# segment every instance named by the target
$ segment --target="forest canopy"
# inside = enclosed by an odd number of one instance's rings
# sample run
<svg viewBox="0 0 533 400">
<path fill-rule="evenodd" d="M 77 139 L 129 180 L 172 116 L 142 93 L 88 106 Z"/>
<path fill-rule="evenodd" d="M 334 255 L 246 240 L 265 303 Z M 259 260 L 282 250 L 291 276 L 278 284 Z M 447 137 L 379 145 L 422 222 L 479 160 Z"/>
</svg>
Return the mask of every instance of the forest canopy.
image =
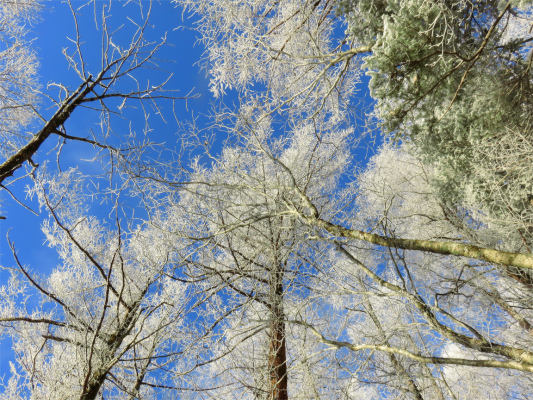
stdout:
<svg viewBox="0 0 533 400">
<path fill-rule="evenodd" d="M 526 399 L 532 391 L 533 363 L 533 106 L 533 12 L 529 2 L 421 0 L 284 0 L 66 1 L 10 0 L 0 3 L 0 213 L 4 227 L 0 282 L 0 341 L 8 363 L 0 365 L 0 399 L 385 399 Z M 66 47 L 40 29 L 52 7 L 70 26 L 58 29 Z M 194 68 L 181 65 L 193 55 Z M 55 258 L 37 256 L 46 248 Z"/>
</svg>

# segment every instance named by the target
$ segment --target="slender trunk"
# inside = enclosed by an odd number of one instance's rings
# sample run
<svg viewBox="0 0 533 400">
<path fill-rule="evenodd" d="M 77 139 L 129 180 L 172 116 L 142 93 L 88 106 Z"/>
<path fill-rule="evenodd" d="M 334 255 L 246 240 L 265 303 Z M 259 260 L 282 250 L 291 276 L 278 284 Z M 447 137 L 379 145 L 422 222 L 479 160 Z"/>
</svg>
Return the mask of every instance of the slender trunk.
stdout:
<svg viewBox="0 0 533 400">
<path fill-rule="evenodd" d="M 92 400 L 96 399 L 97 396 L 106 379 L 106 374 L 104 373 L 99 376 L 97 380 L 95 380 L 88 385 L 86 389 L 82 394 L 80 398 L 80 400 Z"/>
<path fill-rule="evenodd" d="M 268 400 L 288 400 L 288 394 L 287 359 L 286 349 L 285 326 L 285 317 L 283 307 L 283 266 L 277 264 L 271 272 L 271 281 L 270 289 L 271 293 L 270 324 L 270 335 L 269 358 L 268 362 L 269 366 L 270 380 L 269 395 Z"/>
<path fill-rule="evenodd" d="M 80 398 L 80 400 L 95 400 L 101 388 L 104 384 L 112 367 L 115 362 L 111 362 L 117 355 L 117 353 L 124 340 L 131 331 L 138 317 L 138 308 L 148 289 L 147 287 L 140 297 L 129 310 L 118 328 L 109 338 L 105 343 L 106 347 L 101 350 L 93 350 L 102 352 L 105 356 L 99 362 L 102 364 L 94 371 L 89 370 L 87 374 Z M 89 363 L 90 368 L 92 360 L 90 358 Z"/>
</svg>

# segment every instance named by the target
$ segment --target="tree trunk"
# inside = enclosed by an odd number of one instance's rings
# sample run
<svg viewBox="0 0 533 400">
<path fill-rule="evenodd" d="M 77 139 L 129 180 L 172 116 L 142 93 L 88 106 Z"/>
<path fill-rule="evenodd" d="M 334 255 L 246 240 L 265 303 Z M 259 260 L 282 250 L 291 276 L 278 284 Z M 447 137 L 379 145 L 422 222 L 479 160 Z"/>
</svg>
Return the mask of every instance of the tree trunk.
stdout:
<svg viewBox="0 0 533 400">
<path fill-rule="evenodd" d="M 270 376 L 269 395 L 268 400 L 288 400 L 288 394 L 287 359 L 286 349 L 285 326 L 285 319 L 283 307 L 283 266 L 276 264 L 271 272 L 271 282 L 270 289 L 271 293 L 270 324 L 270 337 L 269 358 L 268 362 Z"/>
</svg>

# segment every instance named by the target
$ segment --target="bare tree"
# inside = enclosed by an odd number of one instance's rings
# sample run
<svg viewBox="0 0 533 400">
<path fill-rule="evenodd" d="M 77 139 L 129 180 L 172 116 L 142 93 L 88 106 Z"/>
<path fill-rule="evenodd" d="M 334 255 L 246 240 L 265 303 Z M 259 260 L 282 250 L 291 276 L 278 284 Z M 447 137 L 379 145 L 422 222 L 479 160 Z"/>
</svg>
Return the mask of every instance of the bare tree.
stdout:
<svg viewBox="0 0 533 400">
<path fill-rule="evenodd" d="M 294 167 L 297 180 L 324 201 L 324 207 L 330 209 L 326 197 L 327 188 L 333 187 L 334 171 L 342 168 L 344 158 L 349 155 L 342 150 L 343 136 L 334 131 L 335 124 L 325 121 L 319 130 L 320 121 L 299 124 L 278 141 L 262 133 L 269 132 L 268 123 L 262 118 L 259 129 L 254 130 L 246 115 L 240 115 L 237 124 L 237 133 L 228 140 L 229 144 L 208 169 L 200 164 L 194 165 L 190 182 L 169 211 L 190 218 L 185 232 L 178 227 L 166 226 L 170 231 L 199 243 L 197 253 L 190 258 L 191 274 L 210 288 L 218 287 L 226 307 L 233 312 L 223 317 L 227 320 L 222 323 L 224 340 L 215 353 L 217 359 L 203 373 L 217 375 L 210 383 L 211 395 L 216 398 L 252 395 L 258 398 L 270 399 L 305 398 L 324 391 L 319 387 L 318 370 L 327 369 L 321 362 L 321 351 L 312 356 L 308 350 L 318 343 L 310 339 L 303 328 L 286 322 L 306 314 L 314 321 L 312 302 L 308 298 L 315 269 L 319 268 L 321 253 L 306 237 L 307 229 L 301 230 L 302 225 L 287 212 L 286 202 L 292 203 L 298 200 L 283 169 L 269 151 L 273 152 Z M 309 153 L 309 147 L 315 146 L 315 153 Z"/>
<path fill-rule="evenodd" d="M 35 158 L 44 142 L 56 140 L 58 156 L 66 143 L 76 141 L 86 143 L 98 150 L 100 159 L 106 159 L 112 165 L 129 174 L 137 174 L 147 168 L 134 163 L 143 162 L 138 153 L 151 145 L 152 141 L 136 138 L 137 133 L 150 131 L 149 115 L 153 113 L 162 116 L 161 104 L 165 101 L 171 102 L 177 99 L 176 91 L 166 89 L 170 79 L 170 74 L 155 74 L 160 68 L 157 59 L 157 53 L 166 43 L 165 35 L 158 35 L 156 40 L 151 39 L 150 24 L 151 2 L 141 5 L 127 4 L 133 12 L 127 26 L 118 26 L 111 17 L 108 10 L 114 2 L 106 4 L 69 2 L 65 5 L 71 9 L 74 36 L 72 40 L 73 48 L 63 49 L 68 67 L 74 71 L 79 81 L 78 86 L 59 82 L 48 84 L 48 89 L 56 92 L 51 95 L 37 90 L 33 81 L 35 63 L 30 49 L 24 49 L 28 56 L 13 54 L 12 58 L 18 62 L 6 62 L 6 67 L 15 65 L 22 70 L 19 83 L 12 83 L 21 94 L 8 90 L 4 101 L 14 103 L 3 108 L 10 116 L 4 120 L 9 122 L 11 128 L 5 130 L 3 138 L 4 147 L 3 160 L 0 165 L 0 183 L 5 189 L 16 172 L 24 166 L 29 174 L 38 167 Z M 81 110 L 93 112 L 100 125 L 100 132 L 93 130 L 87 132 L 67 131 L 67 122 Z M 86 15 L 93 16 L 101 42 L 101 57 L 95 61 L 92 55 L 86 55 L 86 38 L 84 33 L 91 20 Z M 116 132 L 113 125 L 125 118 L 136 122 L 140 125 L 126 134 Z M 29 7 L 38 8 L 37 2 L 13 2 L 14 9 L 30 14 Z M 38 120 L 26 129 L 26 123 L 16 115 L 21 110 Z M 38 110 L 48 105 L 53 111 L 50 116 L 42 115 Z M 141 113 L 132 113 L 129 108 L 140 109 Z M 18 135 L 18 140 L 12 140 L 12 131 Z M 150 78 L 142 73 L 147 70 L 151 71 Z M 17 27 L 21 26 L 21 21 L 13 20 Z M 154 81 L 156 75 L 160 78 L 158 83 Z M 13 75 L 7 70 L 3 71 L 9 76 Z M 8 7 L 12 2 L 7 2 L 3 7 Z"/>
</svg>

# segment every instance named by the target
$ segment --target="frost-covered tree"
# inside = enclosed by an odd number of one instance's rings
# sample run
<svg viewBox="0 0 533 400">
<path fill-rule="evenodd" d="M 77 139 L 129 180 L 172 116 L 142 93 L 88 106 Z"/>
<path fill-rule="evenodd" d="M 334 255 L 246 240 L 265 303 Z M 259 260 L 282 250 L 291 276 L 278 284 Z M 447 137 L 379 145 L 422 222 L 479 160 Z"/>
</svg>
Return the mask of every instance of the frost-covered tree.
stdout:
<svg viewBox="0 0 533 400">
<path fill-rule="evenodd" d="M 264 96 L 262 106 L 273 112 L 309 116 L 320 110 L 347 118 L 356 103 L 356 85 L 363 73 L 370 75 L 370 93 L 377 102 L 375 112 L 385 134 L 392 134 L 396 140 L 411 140 L 417 149 L 417 155 L 439 170 L 432 183 L 449 203 L 483 210 L 492 223 L 500 225 L 505 248 L 510 251 L 528 251 L 531 246 L 531 205 L 533 174 L 530 161 L 531 123 L 531 9 L 527 2 L 416 0 L 387 1 L 266 0 L 242 2 L 181 2 L 200 17 L 197 22 L 206 50 L 205 66 L 211 75 L 212 89 L 218 94 L 226 88 L 234 88 L 255 97 Z"/>
<path fill-rule="evenodd" d="M 377 100 L 376 113 L 383 122 L 383 128 L 397 138 L 410 138 L 418 151 L 418 155 L 437 169 L 432 183 L 448 202 L 482 210 L 493 225 L 500 225 L 504 248 L 514 251 L 529 251 L 531 244 L 532 179 L 531 158 L 531 91 L 532 22 L 531 6 L 526 2 L 482 1 L 348 1 L 339 3 L 349 23 L 348 32 L 353 40 L 372 46 L 372 54 L 365 58 L 364 68 L 369 70 L 371 95 Z"/>
<path fill-rule="evenodd" d="M 309 188 L 309 193 L 321 203 L 325 213 L 334 206 L 326 194 L 336 187 L 337 171 L 343 169 L 349 156 L 344 142 L 351 131 L 339 132 L 334 124 L 323 122 L 321 129 L 316 129 L 320 122 L 298 124 L 278 139 L 271 136 L 272 125 L 265 119 L 253 114 L 238 116 L 236 134 L 210 166 L 195 165 L 187 195 L 183 194 L 174 209 L 190 218 L 189 235 L 203 244 L 190 260 L 192 274 L 211 290 L 216 286 L 225 306 L 220 310 L 226 320 L 221 323 L 221 339 L 213 349 L 215 361 L 205 369 L 204 374 L 215 376 L 204 388 L 213 398 L 256 398 L 267 399 L 308 398 L 326 392 L 320 384 L 324 379 L 319 371 L 328 369 L 315 339 L 300 326 L 287 322 L 295 319 L 313 322 L 318 318 L 313 309 L 312 287 L 317 285 L 314 276 L 324 261 L 317 243 L 307 240 L 308 228 L 297 221 L 288 212 L 285 202 L 300 202 L 293 188 L 294 182 Z M 253 119 L 262 121 L 257 124 L 252 123 Z M 309 352 L 315 346 L 317 353 Z"/>
<path fill-rule="evenodd" d="M 199 158 L 183 201 L 173 206 L 191 219 L 187 236 L 205 244 L 197 259 L 190 257 L 197 276 L 227 291 L 228 308 L 240 310 L 220 325 L 223 339 L 217 343 L 216 360 L 201 372 L 206 384 L 203 389 L 216 397 L 237 395 L 244 398 L 274 393 L 268 383 L 272 371 L 269 350 L 274 340 L 271 322 L 282 319 L 285 334 L 289 396 L 347 398 L 366 392 L 371 382 L 380 391 L 391 391 L 391 397 L 447 398 L 473 391 L 486 394 L 484 385 L 463 385 L 450 373 L 456 365 L 471 371 L 486 367 L 487 379 L 501 378 L 503 393 L 517 385 L 527 388 L 527 374 L 533 371 L 531 341 L 529 272 L 532 255 L 498 250 L 498 231 L 480 222 L 483 213 L 444 204 L 431 184 L 435 170 L 404 150 L 386 146 L 373 158 L 366 171 L 358 174 L 356 186 L 348 185 L 341 177 L 351 174 L 351 131 L 344 131 L 329 118 L 304 120 L 279 136 L 275 128 L 283 125 L 263 116 L 261 108 L 244 106 L 233 127 L 235 133 L 219 157 L 203 164 Z M 276 319 L 269 308 L 272 295 L 274 269 L 284 277 L 279 292 L 284 294 Z M 289 255 L 290 262 L 281 269 L 273 268 L 276 251 Z M 312 382 L 306 386 L 315 391 L 304 392 L 302 382 Z M 323 379 L 322 371 L 337 379 Z M 313 349 L 310 354 L 299 349 Z M 244 353 L 251 356 L 243 362 Z"/>
<path fill-rule="evenodd" d="M 16 251 L 15 243 L 10 243 L 16 263 L 12 269 L 10 281 L 0 289 L 0 335 L 12 339 L 15 358 L 11 364 L 11 376 L 4 383 L 0 397 L 4 399 L 50 399 L 153 398 L 162 392 L 178 389 L 174 383 L 180 375 L 195 367 L 195 363 L 188 362 L 186 350 L 192 348 L 199 333 L 189 312 L 198 304 L 190 287 L 172 277 L 180 264 L 175 241 L 171 242 L 158 230 L 145 226 L 136 227 L 129 222 L 124 223 L 117 217 L 116 221 L 101 221 L 89 214 L 80 174 L 73 170 L 52 177 L 42 176 L 34 191 L 50 216 L 43 226 L 48 245 L 56 249 L 61 263 L 47 276 L 43 278 L 24 265 L 24 254 Z"/>
<path fill-rule="evenodd" d="M 274 1 L 179 1 L 194 14 L 207 49 L 205 60 L 216 96 L 237 88 L 241 103 L 237 113 L 227 108 L 217 110 L 212 142 L 196 131 L 179 141 L 199 140 L 199 146 L 181 151 L 181 158 L 145 163 L 142 152 L 130 152 L 130 159 L 109 143 L 112 111 L 124 109 L 129 100 L 156 101 L 152 89 L 113 93 L 112 85 L 152 60 L 159 45 L 142 42 L 149 24 L 136 25 L 131 46 L 116 44 L 103 18 L 104 63 L 100 78 L 90 76 L 82 55 L 82 39 L 75 40 L 76 49 L 69 58 L 82 83 L 78 91 L 65 89 L 56 114 L 45 122 L 34 147 L 18 149 L 31 157 L 48 137 L 83 141 L 109 152 L 111 173 L 90 182 L 71 170 L 52 178 L 34 173 L 34 190 L 51 219 L 45 226 L 48 243 L 58 249 L 61 265 L 48 277 L 38 279 L 12 244 L 15 261 L 12 281 L 2 289 L 0 327 L 14 342 L 18 356 L 2 396 L 45 398 L 154 398 L 174 395 L 183 398 L 415 398 L 518 397 L 531 393 L 530 375 L 533 371 L 531 294 L 533 281 L 527 196 L 530 153 L 528 122 L 529 43 L 528 8 L 522 4 L 409 0 L 396 2 Z M 383 129 L 398 141 L 384 144 L 363 169 L 357 163 L 355 153 L 361 150 L 353 112 L 356 85 L 365 67 L 372 72 L 371 88 Z M 105 133 L 87 139 L 65 132 L 65 122 L 76 108 L 99 103 Z M 97 200 L 103 187 L 113 218 L 95 219 L 83 205 L 84 195 Z"/>
<path fill-rule="evenodd" d="M 514 348 L 527 349 L 531 340 L 531 286 L 524 276 L 514 277 L 505 266 L 495 268 L 489 263 L 473 262 L 463 258 L 449 257 L 346 243 L 340 251 L 347 256 L 342 265 L 340 285 L 352 291 L 354 299 L 366 313 L 369 322 L 357 324 L 350 342 L 368 343 L 371 338 L 377 344 L 383 345 L 382 350 L 398 356 L 397 363 L 404 363 L 403 369 L 396 369 L 399 379 L 405 368 L 423 398 L 448 398 L 451 390 L 458 398 L 468 396 L 468 391 L 477 392 L 480 397 L 491 397 L 486 385 L 498 375 L 499 393 L 512 393 L 514 385 L 521 388 L 518 392 L 527 393 L 527 375 L 503 370 L 494 371 L 452 367 L 448 366 L 439 371 L 435 366 L 424 367 L 425 361 L 435 365 L 451 363 L 462 366 L 465 359 L 470 366 L 476 366 L 475 360 L 502 360 L 503 353 L 493 348 L 484 348 L 483 343 L 493 342 Z M 498 241 L 498 232 L 476 221 L 476 213 L 462 214 L 463 210 L 451 210 L 444 205 L 430 184 L 435 170 L 423 164 L 405 150 L 385 146 L 371 161 L 365 172 L 358 176 L 358 209 L 354 216 L 353 224 L 371 231 L 393 237 L 414 237 L 436 241 L 467 241 L 490 246 Z M 479 372 L 480 381 L 472 380 L 462 386 L 452 371 L 466 371 L 473 376 Z M 420 355 L 433 355 L 412 365 L 409 359 L 417 359 L 403 350 Z M 414 394 L 408 380 L 404 378 L 403 386 Z M 529 362 L 524 360 L 523 368 L 527 370 Z M 378 332 L 383 330 L 384 334 L 380 339 Z M 369 309 L 368 302 L 373 306 L 374 312 Z"/>
<path fill-rule="evenodd" d="M 337 4 L 333 1 L 291 0 L 274 1 L 270 0 L 252 1 L 200 1 L 178 0 L 193 17 L 206 51 L 203 62 L 211 78 L 211 89 L 216 96 L 234 88 L 242 94 L 263 99 L 262 106 L 270 113 L 281 113 L 295 116 L 312 115 L 323 110 L 338 117 L 351 110 L 351 98 L 355 92 L 361 72 L 356 55 L 370 51 L 368 47 L 353 47 L 348 45 L 342 32 L 343 23 L 336 15 Z"/>
<path fill-rule="evenodd" d="M 0 83 L 2 120 L 0 124 L 0 183 L 1 189 L 19 199 L 20 188 L 15 182 L 26 172 L 27 193 L 39 197 L 43 219 L 49 217 L 44 229 L 47 243 L 58 251 L 59 266 L 45 277 L 25 266 L 25 256 L 43 243 L 10 243 L 14 258 L 11 266 L 4 251 L 1 268 L 11 271 L 11 281 L 2 283 L 0 298 L 0 329 L 3 342 L 12 342 L 15 353 L 10 375 L 3 380 L 0 397 L 7 399 L 32 398 L 62 399 L 67 398 L 152 398 L 156 392 L 179 389 L 179 378 L 197 365 L 185 350 L 202 341 L 193 339 L 202 331 L 193 329 L 194 320 L 188 312 L 201 296 L 192 298 L 191 287 L 173 278 L 179 255 L 157 230 L 134 218 L 135 213 L 124 211 L 130 207 L 144 211 L 145 206 L 131 199 L 142 193 L 140 176 L 153 175 L 142 151 L 151 147 L 149 114 L 160 114 L 162 101 L 176 99 L 174 92 L 165 92 L 170 74 L 160 70 L 155 57 L 166 41 L 164 33 L 154 31 L 150 23 L 151 3 L 93 2 L 69 2 L 53 4 L 71 10 L 72 19 L 61 22 L 72 26 L 70 47 L 64 49 L 65 59 L 54 60 L 58 69 L 64 68 L 64 82 L 49 82 L 46 92 L 36 83 L 35 58 L 25 34 L 39 9 L 38 1 L 3 1 L 0 6 L 1 36 Z M 110 206 L 103 214 L 115 215 L 115 219 L 102 218 L 102 209 L 94 210 L 91 200 Z M 118 21 L 111 16 L 118 5 L 129 18 Z M 90 168 L 84 168 L 78 161 L 84 156 L 94 158 Z M 74 155 L 67 144 L 74 141 L 81 145 Z M 78 168 L 61 174 L 61 169 L 73 164 Z M 95 40 L 102 51 L 94 53 Z M 49 159 L 57 165 L 44 167 Z M 32 229 L 20 224 L 16 230 Z M 52 151 L 42 154 L 42 146 Z M 38 269 L 50 266 L 31 265 Z M 57 168 L 57 177 L 51 177 Z"/>
<path fill-rule="evenodd" d="M 164 101 L 176 99 L 175 92 L 166 89 L 170 75 L 159 69 L 155 55 L 167 41 L 164 34 L 150 32 L 151 1 L 145 4 L 123 4 L 111 1 L 106 4 L 89 1 L 85 3 L 67 2 L 60 6 L 70 8 L 72 15 L 71 46 L 63 49 L 65 60 L 56 60 L 57 68 L 65 68 L 65 75 L 75 76 L 62 82 L 49 82 L 46 91 L 40 91 L 36 79 L 37 62 L 29 41 L 23 41 L 28 22 L 34 20 L 40 3 L 36 1 L 3 1 L 0 9 L 1 27 L 0 46 L 5 46 L 0 56 L 0 95 L 2 119 L 1 125 L 0 184 L 4 187 L 21 176 L 21 169 L 29 175 L 37 169 L 39 164 L 47 161 L 46 157 L 41 158 L 39 150 L 45 142 L 57 143 L 56 151 L 51 159 L 58 162 L 65 150 L 64 144 L 76 141 L 87 145 L 89 153 L 98 153 L 97 159 L 103 162 L 103 168 L 108 172 L 114 169 L 133 176 L 143 169 L 139 153 L 153 142 L 145 137 L 150 130 L 149 114 L 163 115 L 160 107 Z M 98 129 L 83 130 L 69 123 L 74 114 L 92 112 Z M 128 18 L 127 24 L 112 18 L 112 7 L 123 7 Z M 101 51 L 95 58 L 94 51 L 87 43 L 88 37 L 94 42 L 95 34 L 99 39 Z M 123 119 L 129 120 L 134 126 L 120 125 Z M 131 108 L 139 108 L 141 112 L 131 112 Z M 147 69 L 152 72 L 149 78 L 146 74 Z"/>
</svg>

